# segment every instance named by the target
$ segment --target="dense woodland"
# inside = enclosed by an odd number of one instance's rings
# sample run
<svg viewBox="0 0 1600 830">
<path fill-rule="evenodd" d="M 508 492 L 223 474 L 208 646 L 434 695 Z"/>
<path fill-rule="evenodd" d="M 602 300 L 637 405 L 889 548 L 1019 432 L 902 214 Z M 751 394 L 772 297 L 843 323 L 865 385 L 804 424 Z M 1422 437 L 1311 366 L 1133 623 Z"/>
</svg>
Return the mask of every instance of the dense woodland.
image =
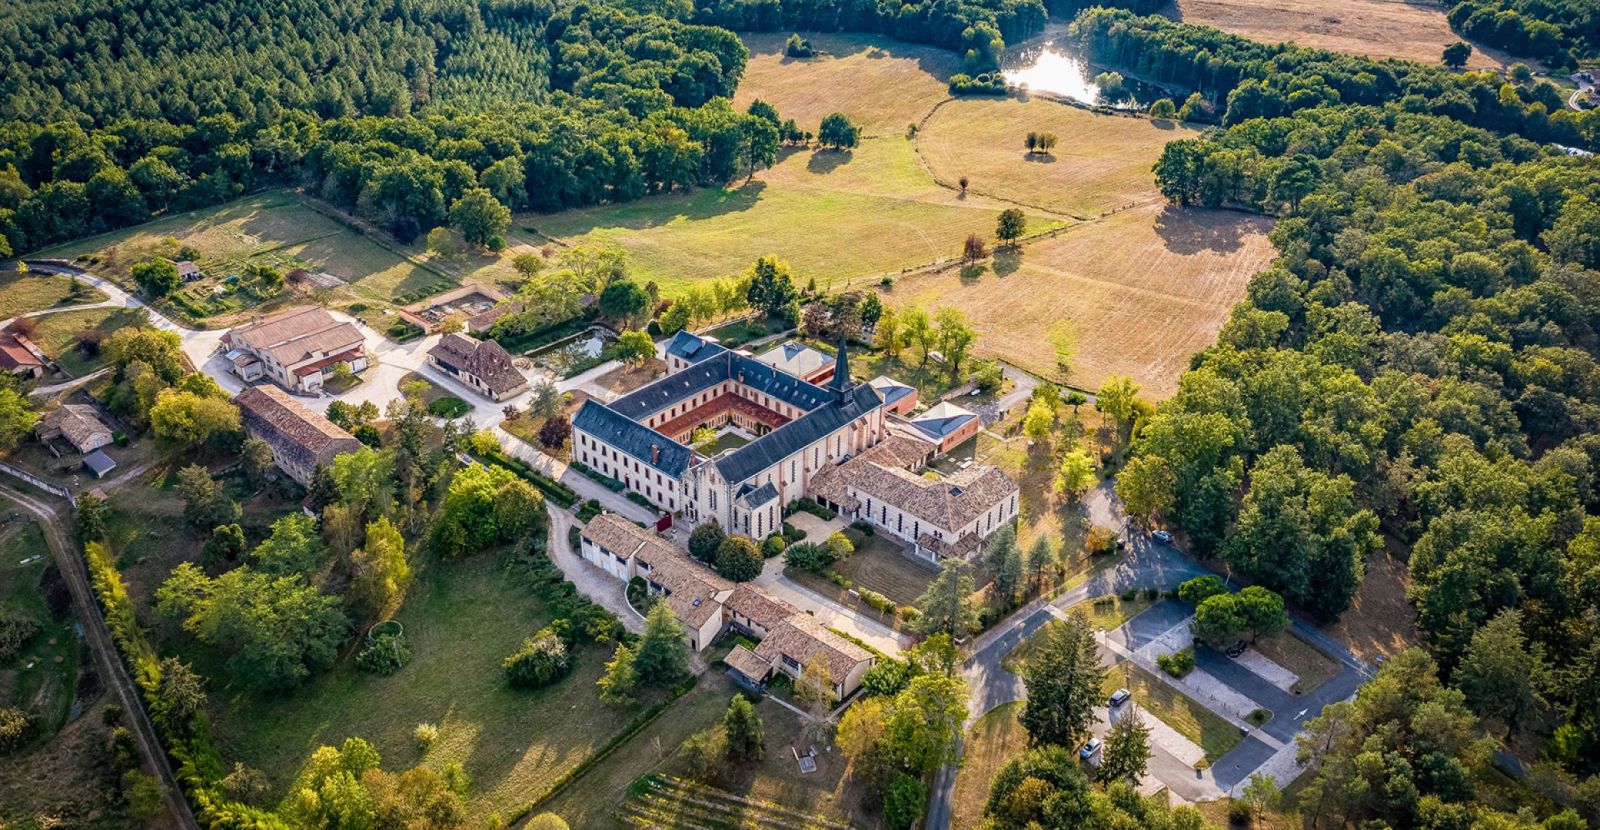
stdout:
<svg viewBox="0 0 1600 830">
<path fill-rule="evenodd" d="M 1558 66 L 1570 65 L 1579 59 L 1600 55 L 1600 6 L 1588 0 L 1464 0 L 1449 10 L 1448 19 L 1455 29 L 1475 41 L 1519 55 L 1547 60 Z"/>
<path fill-rule="evenodd" d="M 1416 111 L 1406 97 L 1385 106 L 1317 106 L 1266 119 L 1236 113 L 1233 94 L 1226 129 L 1169 144 L 1155 168 L 1159 185 L 1173 203 L 1243 207 L 1284 217 L 1271 235 L 1282 256 L 1273 268 L 1255 276 L 1215 346 L 1196 356 L 1177 393 L 1139 426 L 1133 458 L 1118 480 L 1132 513 L 1169 520 L 1184 531 L 1198 553 L 1223 559 L 1235 573 L 1275 588 L 1306 611 L 1332 620 L 1351 606 L 1369 560 L 1386 544 L 1409 553 L 1410 593 L 1431 658 L 1408 661 L 1406 693 L 1442 677 L 1441 704 L 1458 695 L 1490 731 L 1531 739 L 1543 748 L 1538 781 L 1594 821 L 1600 809 L 1600 631 L 1600 370 L 1600 167 L 1546 147 L 1469 126 L 1453 118 Z M 1364 762 L 1353 757 L 1374 747 L 1345 737 L 1331 740 L 1317 794 L 1342 821 L 1382 820 L 1388 826 L 1438 826 L 1420 818 L 1428 798 L 1469 808 L 1481 795 L 1402 742 Z M 1443 754 L 1480 771 L 1488 754 L 1463 739 Z M 1362 729 L 1418 729 L 1394 708 Z M 1303 78 L 1291 73 L 1270 83 L 1294 88 Z"/>
<path fill-rule="evenodd" d="M 1545 80 L 1521 87 L 1492 72 L 1453 73 L 1444 68 L 1391 59 L 1377 60 L 1284 44 L 1265 44 L 1205 27 L 1182 24 L 1160 16 L 1138 16 L 1124 10 L 1096 9 L 1080 15 L 1073 24 L 1072 37 L 1093 61 L 1168 86 L 1201 92 L 1225 106 L 1223 123 L 1234 124 L 1252 118 L 1285 116 L 1301 110 L 1338 104 L 1383 105 L 1394 101 L 1407 112 L 1437 114 L 1492 131 L 1515 133 L 1536 141 L 1600 149 L 1600 111 L 1575 112 L 1565 108 L 1561 90 Z"/>
</svg>

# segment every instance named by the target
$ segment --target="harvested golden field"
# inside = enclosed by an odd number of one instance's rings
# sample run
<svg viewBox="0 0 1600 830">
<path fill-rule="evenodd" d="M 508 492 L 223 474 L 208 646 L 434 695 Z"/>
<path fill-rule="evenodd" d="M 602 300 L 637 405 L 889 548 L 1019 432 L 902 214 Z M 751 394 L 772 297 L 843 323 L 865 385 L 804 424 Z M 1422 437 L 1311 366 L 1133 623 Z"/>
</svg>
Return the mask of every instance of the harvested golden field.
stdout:
<svg viewBox="0 0 1600 830">
<path fill-rule="evenodd" d="M 810 33 L 805 35 L 822 54 L 810 59 L 793 59 L 784 55 L 786 33 L 742 35 L 751 56 L 733 103 L 742 110 L 757 97 L 774 105 L 783 118 L 793 118 L 801 128 L 815 131 L 823 116 L 841 111 L 862 127 L 866 136 L 903 135 L 909 124 L 919 120 L 947 95 L 947 77 L 960 68 L 957 54 L 933 47 L 913 45 L 871 35 Z"/>
<path fill-rule="evenodd" d="M 1058 374 L 1049 337 L 1064 324 L 1075 338 L 1076 348 L 1068 383 L 1093 389 L 1112 374 L 1129 374 L 1143 385 L 1145 396 L 1158 399 L 1170 395 L 1191 354 L 1213 343 L 1233 304 L 1242 298 L 1249 276 L 1269 264 L 1275 252 L 1267 236 L 1270 219 L 1232 212 L 1171 208 L 1159 202 L 1068 228 L 1058 236 L 1023 246 L 1018 252 L 1002 251 L 993 266 L 970 280 L 955 269 L 917 275 L 901 281 L 889 297 L 898 305 L 915 303 L 931 309 L 946 306 L 962 308 L 979 334 L 976 350 L 1050 377 Z"/>
<path fill-rule="evenodd" d="M 954 184 L 964 175 L 969 177 L 969 192 L 996 197 L 1083 219 L 1132 204 L 1155 200 L 1152 167 L 1167 142 L 1198 134 L 1195 130 L 1175 124 L 1131 117 L 1107 116 L 1041 98 L 974 99 L 951 100 L 938 108 L 924 125 L 917 139 L 917 149 L 937 180 Z M 1028 154 L 1023 138 L 1032 131 L 1055 133 L 1059 142 L 1050 154 Z"/>
<path fill-rule="evenodd" d="M 1210 26 L 1264 42 L 1292 41 L 1300 45 L 1379 58 L 1392 57 L 1439 64 L 1443 47 L 1463 39 L 1451 30 L 1445 16 L 1446 6 L 1418 0 L 1175 0 L 1175 8 L 1169 8 L 1169 15 L 1186 22 Z M 1475 47 L 1469 66 L 1475 68 L 1498 66 L 1505 63 Z"/>
</svg>

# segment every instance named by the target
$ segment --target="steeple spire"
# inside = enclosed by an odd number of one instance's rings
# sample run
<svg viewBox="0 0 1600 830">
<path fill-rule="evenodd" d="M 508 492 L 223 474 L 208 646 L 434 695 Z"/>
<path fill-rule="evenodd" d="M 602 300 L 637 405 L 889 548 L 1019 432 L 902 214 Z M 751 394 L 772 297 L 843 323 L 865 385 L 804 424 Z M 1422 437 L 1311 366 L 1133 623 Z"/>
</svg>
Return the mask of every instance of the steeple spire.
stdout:
<svg viewBox="0 0 1600 830">
<path fill-rule="evenodd" d="M 841 334 L 838 347 L 834 373 L 829 383 L 829 388 L 841 395 L 851 387 L 850 373 L 847 350 L 847 339 Z"/>
</svg>

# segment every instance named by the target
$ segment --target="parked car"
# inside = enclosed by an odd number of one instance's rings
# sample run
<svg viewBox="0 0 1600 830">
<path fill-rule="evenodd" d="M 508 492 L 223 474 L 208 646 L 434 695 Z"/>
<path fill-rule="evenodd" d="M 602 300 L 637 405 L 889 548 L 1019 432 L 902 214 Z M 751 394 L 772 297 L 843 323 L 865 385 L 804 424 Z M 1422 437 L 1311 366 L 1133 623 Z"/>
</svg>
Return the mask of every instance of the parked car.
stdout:
<svg viewBox="0 0 1600 830">
<path fill-rule="evenodd" d="M 1151 534 L 1153 539 L 1164 544 L 1171 544 L 1173 541 L 1173 537 L 1171 533 L 1165 530 L 1157 530 Z"/>
<path fill-rule="evenodd" d="M 1240 640 L 1228 647 L 1225 651 L 1226 655 L 1231 658 L 1238 658 L 1247 649 L 1247 645 L 1244 641 Z"/>
<path fill-rule="evenodd" d="M 1098 759 L 1103 745 L 1099 738 L 1091 738 L 1079 751 L 1079 760 L 1089 763 L 1093 765 L 1098 763 Z"/>
<path fill-rule="evenodd" d="M 1131 698 L 1131 692 L 1126 688 L 1118 690 L 1111 695 L 1108 701 L 1108 707 L 1114 709 L 1126 702 Z"/>
</svg>

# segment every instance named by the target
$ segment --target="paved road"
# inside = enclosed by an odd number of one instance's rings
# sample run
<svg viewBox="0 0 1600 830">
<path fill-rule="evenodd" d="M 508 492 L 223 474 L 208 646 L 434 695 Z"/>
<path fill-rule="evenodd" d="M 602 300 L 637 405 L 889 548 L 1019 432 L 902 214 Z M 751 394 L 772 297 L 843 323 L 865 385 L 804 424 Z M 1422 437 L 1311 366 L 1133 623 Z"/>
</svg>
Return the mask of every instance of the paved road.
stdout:
<svg viewBox="0 0 1600 830">
<path fill-rule="evenodd" d="M 33 514 L 43 530 L 47 545 L 69 589 L 77 618 L 82 622 L 85 639 L 96 662 L 100 675 L 104 677 L 127 717 L 146 770 L 154 773 L 163 786 L 163 801 L 176 826 L 184 830 L 200 829 L 178 784 L 166 754 L 146 714 L 141 693 L 128 673 L 91 588 L 85 564 L 71 536 L 65 529 L 65 519 L 57 505 L 42 498 L 26 495 L 7 486 L 0 488 L 0 497 Z"/>
<path fill-rule="evenodd" d="M 1190 800 L 1213 798 L 1236 789 L 1257 769 L 1271 769 L 1285 785 L 1293 768 L 1294 739 L 1303 725 L 1329 703 L 1350 698 L 1369 672 L 1347 649 L 1323 633 L 1296 618 L 1293 631 L 1338 661 L 1341 673 L 1303 697 L 1290 695 L 1217 652 L 1203 648 L 1197 651 L 1197 664 L 1275 714 L 1258 734 L 1251 734 L 1197 777 L 1192 766 L 1157 746 L 1149 767 L 1175 795 Z M 1118 594 L 1125 589 L 1151 587 L 1169 591 L 1191 577 L 1212 573 L 1171 546 L 1158 543 L 1146 534 L 1132 531 L 1109 482 L 1086 495 L 1085 508 L 1095 526 L 1119 528 L 1130 540 L 1123 560 L 1048 602 L 1036 601 L 973 640 L 963 673 L 971 691 L 968 724 L 999 705 L 1027 698 L 1023 680 L 1001 666 L 1010 651 L 1067 608 L 1093 598 Z M 952 765 L 937 772 L 926 823 L 929 830 L 946 830 L 950 826 L 956 769 Z M 1154 637 L 1172 626 L 1171 611 L 1162 611 L 1147 621 L 1134 620 L 1130 629 L 1134 636 Z"/>
<path fill-rule="evenodd" d="M 568 579 L 574 583 L 579 593 L 616 614 L 628 630 L 637 634 L 643 634 L 645 620 L 626 599 L 626 585 L 572 551 L 568 538 L 569 528 L 582 526 L 572 513 L 548 502 L 546 506 L 550 519 L 550 535 L 548 550 L 552 560 Z"/>
</svg>

